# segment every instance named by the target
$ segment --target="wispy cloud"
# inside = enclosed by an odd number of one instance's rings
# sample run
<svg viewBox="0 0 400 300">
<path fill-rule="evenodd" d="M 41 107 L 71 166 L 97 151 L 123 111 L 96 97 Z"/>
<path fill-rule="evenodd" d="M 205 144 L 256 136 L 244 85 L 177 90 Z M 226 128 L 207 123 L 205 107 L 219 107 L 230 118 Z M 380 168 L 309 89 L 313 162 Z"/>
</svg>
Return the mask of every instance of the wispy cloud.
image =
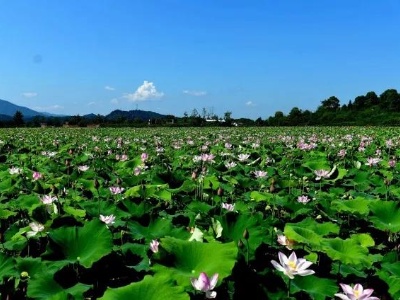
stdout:
<svg viewBox="0 0 400 300">
<path fill-rule="evenodd" d="M 195 96 L 200 97 L 198 96 L 203 96 L 207 95 L 207 92 L 205 91 L 189 90 L 183 90 L 183 93 L 188 95 Z"/>
<path fill-rule="evenodd" d="M 64 107 L 59 105 L 53 105 L 44 107 L 40 106 L 34 107 L 35 110 L 45 112 L 54 111 L 58 111 L 64 109 Z"/>
<path fill-rule="evenodd" d="M 39 94 L 35 92 L 25 92 L 21 94 L 23 95 L 22 96 L 26 97 L 27 98 L 32 98 L 37 96 Z"/>
<path fill-rule="evenodd" d="M 97 103 L 93 101 L 91 102 L 90 102 L 86 105 L 91 106 Z"/>
<path fill-rule="evenodd" d="M 118 104 L 119 102 L 117 98 L 114 98 L 110 100 L 110 103 L 114 104 Z"/>
<path fill-rule="evenodd" d="M 252 107 L 256 106 L 252 101 L 248 101 L 244 104 L 246 104 L 246 106 L 251 106 Z"/>
<path fill-rule="evenodd" d="M 116 88 L 107 85 L 107 86 L 104 87 L 104 89 L 110 91 L 114 91 L 115 89 Z"/>
<path fill-rule="evenodd" d="M 127 99 L 132 102 L 145 101 L 149 99 L 153 99 L 160 98 L 164 96 L 164 92 L 158 92 L 153 82 L 144 81 L 144 83 L 140 86 L 137 89 L 134 93 L 129 94 L 125 94 L 123 97 Z"/>
</svg>

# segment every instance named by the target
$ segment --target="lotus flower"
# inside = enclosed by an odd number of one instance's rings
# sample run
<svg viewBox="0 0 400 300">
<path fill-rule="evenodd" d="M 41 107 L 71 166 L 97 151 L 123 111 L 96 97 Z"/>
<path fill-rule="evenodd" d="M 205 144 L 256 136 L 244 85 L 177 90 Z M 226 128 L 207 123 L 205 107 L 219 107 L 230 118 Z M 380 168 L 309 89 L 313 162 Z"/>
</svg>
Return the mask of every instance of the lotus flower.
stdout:
<svg viewBox="0 0 400 300">
<path fill-rule="evenodd" d="M 221 204 L 222 208 L 223 208 L 229 211 L 234 211 L 235 204 L 223 203 L 222 202 L 222 206 Z"/>
<path fill-rule="evenodd" d="M 309 196 L 303 195 L 301 197 L 300 195 L 297 199 L 298 202 L 301 203 L 305 204 L 309 202 L 311 200 L 307 197 Z"/>
<path fill-rule="evenodd" d="M 345 284 L 340 284 L 341 287 L 344 293 L 336 293 L 335 296 L 341 298 L 339 299 L 348 300 L 379 300 L 379 298 L 375 297 L 370 297 L 374 290 L 372 289 L 366 289 L 364 290 L 361 284 L 355 284 L 353 288 L 349 285 Z"/>
<path fill-rule="evenodd" d="M 141 157 L 142 162 L 146 162 L 144 161 L 148 160 L 148 154 L 147 153 L 143 153 L 142 152 Z"/>
<path fill-rule="evenodd" d="M 46 195 L 40 198 L 40 199 L 43 204 L 50 205 L 55 201 L 56 201 L 59 199 L 55 196 Z"/>
<path fill-rule="evenodd" d="M 115 195 L 117 194 L 121 194 L 124 190 L 125 189 L 117 186 L 114 186 L 109 188 L 111 193 Z"/>
<path fill-rule="evenodd" d="M 206 293 L 206 298 L 210 299 L 215 298 L 216 298 L 217 293 L 214 291 L 212 291 L 216 285 L 218 281 L 218 273 L 216 273 L 210 278 L 208 277 L 206 273 L 203 272 L 199 275 L 198 279 L 194 278 L 191 278 L 191 281 L 192 285 L 196 290 L 201 291 Z"/>
<path fill-rule="evenodd" d="M 371 167 L 372 166 L 376 166 L 381 160 L 381 159 L 377 157 L 373 158 L 369 157 L 367 160 L 366 164 L 364 164 Z"/>
<path fill-rule="evenodd" d="M 111 225 L 115 223 L 115 216 L 112 214 L 108 216 L 100 215 L 100 217 L 99 217 L 101 221 L 105 223 L 107 225 Z"/>
<path fill-rule="evenodd" d="M 27 237 L 29 238 L 36 235 L 39 231 L 40 232 L 44 230 L 44 225 L 41 224 L 36 222 L 33 222 L 29 223 L 29 225 L 32 230 L 27 232 Z"/>
<path fill-rule="evenodd" d="M 259 170 L 255 171 L 254 170 L 254 174 L 256 178 L 263 178 L 267 176 L 267 172 Z"/>
<path fill-rule="evenodd" d="M 297 259 L 295 252 L 291 252 L 293 253 L 288 257 L 282 253 L 280 251 L 278 255 L 280 263 L 280 264 L 275 261 L 276 260 L 270 260 L 273 265 L 277 270 L 282 272 L 291 279 L 293 279 L 295 275 L 305 276 L 310 275 L 316 273 L 312 270 L 307 270 L 307 269 L 312 263 L 312 262 L 305 260 L 307 259 L 301 258 Z"/>
<path fill-rule="evenodd" d="M 82 166 L 78 166 L 78 170 L 84 172 L 88 170 L 89 168 L 89 166 L 85 165 L 80 165 Z"/>
<path fill-rule="evenodd" d="M 40 172 L 35 172 L 37 171 L 33 172 L 32 177 L 34 181 L 35 179 L 35 181 L 40 179 L 44 177 L 43 176 Z"/>
<path fill-rule="evenodd" d="M 294 241 L 293 241 L 289 239 L 284 235 L 282 234 L 278 234 L 277 238 L 277 242 L 281 245 L 285 246 L 288 250 L 292 250 L 292 246 L 294 245 Z"/>
<path fill-rule="evenodd" d="M 329 178 L 330 174 L 330 172 L 326 170 L 315 170 L 314 172 L 316 176 L 316 180 L 320 180 L 322 178 Z"/>
<path fill-rule="evenodd" d="M 20 174 L 21 173 L 21 169 L 16 167 L 12 167 L 9 169 L 9 173 L 12 175 L 16 174 Z"/>
<path fill-rule="evenodd" d="M 158 246 L 159 248 L 159 242 L 156 240 L 152 240 L 150 243 L 150 248 L 153 253 L 157 253 L 159 251 Z"/>
</svg>

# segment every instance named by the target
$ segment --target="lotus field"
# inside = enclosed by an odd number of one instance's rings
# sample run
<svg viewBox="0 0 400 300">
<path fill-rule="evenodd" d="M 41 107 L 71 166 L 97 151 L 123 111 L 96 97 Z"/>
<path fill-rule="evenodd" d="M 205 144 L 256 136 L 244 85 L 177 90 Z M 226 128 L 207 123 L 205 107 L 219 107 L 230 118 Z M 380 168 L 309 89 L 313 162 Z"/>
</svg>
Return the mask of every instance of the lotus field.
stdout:
<svg viewBox="0 0 400 300">
<path fill-rule="evenodd" d="M 149 300 L 172 299 L 176 300 L 195 299 L 400 299 L 400 204 L 400 131 L 396 128 L 231 128 L 59 129 L 1 129 L 0 134 L 0 299 L 138 299 Z"/>
</svg>

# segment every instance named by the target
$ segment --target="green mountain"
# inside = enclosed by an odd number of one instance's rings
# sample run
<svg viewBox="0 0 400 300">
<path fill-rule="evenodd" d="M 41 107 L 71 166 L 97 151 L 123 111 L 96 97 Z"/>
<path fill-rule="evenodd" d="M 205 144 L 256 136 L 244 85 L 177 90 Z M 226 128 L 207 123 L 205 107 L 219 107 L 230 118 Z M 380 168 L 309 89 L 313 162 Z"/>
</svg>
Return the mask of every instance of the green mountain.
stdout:
<svg viewBox="0 0 400 300">
<path fill-rule="evenodd" d="M 19 111 L 26 117 L 41 116 L 45 116 L 46 114 L 47 113 L 38 112 L 33 110 L 26 107 L 16 105 L 8 101 L 0 99 L 0 115 L 4 115 L 12 117 L 17 112 L 15 111 Z"/>
</svg>

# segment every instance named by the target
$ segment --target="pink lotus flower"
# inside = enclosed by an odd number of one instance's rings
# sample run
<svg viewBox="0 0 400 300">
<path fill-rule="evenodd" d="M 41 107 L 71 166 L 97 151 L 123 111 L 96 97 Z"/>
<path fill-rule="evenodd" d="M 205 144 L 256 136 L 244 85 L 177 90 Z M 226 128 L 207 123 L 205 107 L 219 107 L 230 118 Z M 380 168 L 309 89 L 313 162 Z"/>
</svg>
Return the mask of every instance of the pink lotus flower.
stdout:
<svg viewBox="0 0 400 300">
<path fill-rule="evenodd" d="M 390 167 L 394 168 L 396 165 L 396 160 L 392 159 L 390 159 L 388 163 Z"/>
<path fill-rule="evenodd" d="M 35 172 L 37 171 L 33 172 L 32 176 L 35 181 L 40 179 L 44 177 L 43 176 L 40 172 Z"/>
<path fill-rule="evenodd" d="M 301 258 L 297 259 L 295 252 L 291 252 L 293 253 L 289 256 L 289 258 L 281 252 L 280 251 L 278 255 L 280 263 L 280 264 L 274 260 L 270 260 L 273 265 L 277 270 L 282 272 L 291 279 L 293 279 L 295 275 L 305 276 L 310 275 L 316 273 L 312 270 L 307 270 L 307 269 L 312 263 L 312 262 L 305 260 L 307 259 Z"/>
<path fill-rule="evenodd" d="M 125 189 L 117 186 L 113 186 L 115 187 L 110 187 L 109 189 L 111 193 L 115 195 L 117 194 L 121 194 L 124 190 Z"/>
<path fill-rule="evenodd" d="M 305 204 L 309 202 L 311 200 L 307 197 L 309 196 L 303 195 L 301 197 L 300 195 L 297 199 L 298 202 L 301 203 Z"/>
<path fill-rule="evenodd" d="M 258 170 L 259 171 L 254 171 L 254 174 L 256 178 L 263 178 L 267 176 L 267 172 Z"/>
<path fill-rule="evenodd" d="M 250 156 L 249 154 L 239 154 L 238 157 L 239 161 L 240 161 L 242 162 L 247 160 Z"/>
<path fill-rule="evenodd" d="M 234 211 L 235 204 L 223 203 L 222 204 L 222 208 L 223 208 L 229 211 Z"/>
<path fill-rule="evenodd" d="M 206 298 L 210 299 L 215 298 L 216 298 L 217 293 L 213 290 L 215 287 L 218 281 L 218 273 L 215 273 L 210 279 L 205 272 L 201 272 L 198 278 L 199 279 L 193 278 L 191 278 L 191 281 L 192 285 L 196 290 L 201 291 L 206 293 Z"/>
<path fill-rule="evenodd" d="M 353 288 L 349 285 L 345 284 L 340 284 L 341 287 L 344 293 L 336 293 L 335 296 L 341 298 L 339 299 L 348 300 L 379 300 L 379 298 L 375 297 L 370 297 L 374 290 L 372 289 L 366 289 L 364 290 L 361 284 L 355 284 Z"/>
<path fill-rule="evenodd" d="M 111 225 L 115 223 L 115 216 L 112 214 L 108 216 L 100 215 L 99 219 L 107 225 Z"/>
<path fill-rule="evenodd" d="M 159 242 L 156 240 L 152 240 L 150 243 L 150 248 L 153 253 L 157 253 L 159 251 L 158 246 L 159 248 Z"/>
<path fill-rule="evenodd" d="M 50 205 L 55 201 L 56 201 L 59 199 L 55 196 L 46 195 L 40 198 L 40 199 L 43 204 Z"/>
<path fill-rule="evenodd" d="M 141 157 L 142 162 L 144 162 L 148 160 L 148 154 L 147 153 L 143 153 L 142 152 Z"/>
<path fill-rule="evenodd" d="M 329 178 L 330 174 L 330 172 L 326 170 L 315 170 L 314 173 L 316 176 L 316 180 L 321 180 L 321 178 Z"/>
<path fill-rule="evenodd" d="M 293 247 L 294 243 L 293 241 L 286 238 L 286 236 L 282 234 L 278 234 L 277 241 L 279 244 L 285 246 L 288 250 L 292 250 L 292 245 Z"/>
<path fill-rule="evenodd" d="M 367 161 L 366 165 L 371 167 L 372 166 L 376 166 L 381 160 L 382 159 L 375 157 L 377 158 L 373 158 L 369 157 L 367 160 Z"/>
</svg>

